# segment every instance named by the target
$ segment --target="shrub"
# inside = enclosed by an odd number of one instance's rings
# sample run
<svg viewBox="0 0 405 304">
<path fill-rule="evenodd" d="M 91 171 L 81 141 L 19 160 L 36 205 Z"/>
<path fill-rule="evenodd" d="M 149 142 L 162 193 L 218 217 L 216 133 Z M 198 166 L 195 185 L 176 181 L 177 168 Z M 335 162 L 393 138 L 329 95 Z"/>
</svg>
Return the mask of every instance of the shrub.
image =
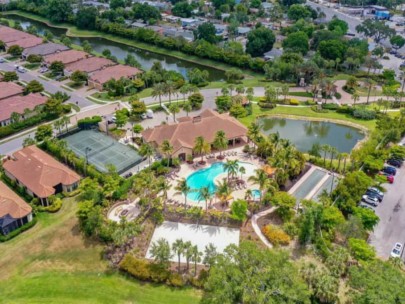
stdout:
<svg viewBox="0 0 405 304">
<path fill-rule="evenodd" d="M 352 238 L 348 239 L 349 247 L 351 253 L 356 259 L 366 261 L 372 260 L 375 258 L 376 254 L 375 249 L 371 246 L 365 241 L 361 239 Z"/>
<path fill-rule="evenodd" d="M 28 223 L 13 231 L 6 235 L 0 235 L 0 242 L 4 242 L 9 240 L 17 236 L 21 233 L 33 227 L 37 222 L 37 218 L 33 218 L 31 222 Z"/>
<path fill-rule="evenodd" d="M 311 110 L 317 113 L 327 113 L 330 112 L 326 109 L 321 108 L 320 110 L 316 104 L 315 106 L 311 106 Z"/>
<path fill-rule="evenodd" d="M 220 113 L 229 111 L 232 105 L 232 101 L 230 96 L 218 96 L 215 101 L 217 108 Z"/>
<path fill-rule="evenodd" d="M 128 254 L 126 255 L 125 255 L 123 259 L 119 265 L 120 269 L 121 269 L 127 272 L 137 279 L 145 281 L 145 280 L 149 280 L 151 276 L 149 269 L 149 264 L 146 260 L 140 259 L 138 259 Z"/>
<path fill-rule="evenodd" d="M 334 103 L 330 103 L 328 104 L 322 104 L 322 108 L 324 109 L 331 110 L 336 110 L 340 107 L 336 104 Z"/>
<path fill-rule="evenodd" d="M 290 236 L 281 229 L 273 225 L 267 225 L 262 228 L 263 235 L 264 234 L 269 241 L 275 246 L 284 245 L 288 245 L 291 239 Z"/>
<path fill-rule="evenodd" d="M 174 287 L 182 287 L 186 284 L 185 283 L 183 280 L 181 275 L 177 273 L 171 273 L 167 281 L 167 284 Z"/>
<path fill-rule="evenodd" d="M 78 120 L 78 127 L 81 129 L 88 129 L 93 126 L 97 125 L 102 120 L 100 116 L 92 116 L 94 117 L 89 117 L 82 119 Z"/>
<path fill-rule="evenodd" d="M 56 198 L 52 203 L 51 205 L 44 207 L 45 206 L 40 206 L 38 207 L 38 211 L 43 211 L 51 213 L 55 213 L 59 211 L 61 209 L 63 201 L 59 198 Z"/>
<path fill-rule="evenodd" d="M 160 283 L 166 282 L 169 278 L 170 277 L 170 273 L 166 268 L 164 265 L 157 264 L 153 263 L 149 263 L 148 267 L 150 274 L 150 278 L 153 282 Z"/>
<path fill-rule="evenodd" d="M 287 222 L 283 224 L 283 230 L 291 237 L 297 236 L 299 231 L 299 230 L 296 224 L 292 222 Z"/>
<path fill-rule="evenodd" d="M 371 110 L 369 110 L 362 108 L 358 108 L 353 111 L 353 116 L 356 118 L 366 120 L 371 120 L 376 118 L 376 112 Z"/>
<path fill-rule="evenodd" d="M 272 109 L 276 107 L 276 104 L 265 102 L 259 101 L 258 104 L 260 108 Z"/>
<path fill-rule="evenodd" d="M 240 118 L 245 117 L 248 115 L 247 111 L 242 105 L 238 104 L 234 104 L 230 109 L 230 115 L 236 118 Z"/>
<path fill-rule="evenodd" d="M 354 110 L 352 107 L 344 106 L 340 107 L 338 107 L 336 111 L 338 113 L 348 114 L 352 115 L 352 114 Z"/>
<path fill-rule="evenodd" d="M 296 99 L 290 99 L 289 102 L 290 105 L 299 105 L 299 101 Z"/>
<path fill-rule="evenodd" d="M 341 99 L 342 95 L 340 94 L 342 93 L 336 92 L 334 96 L 335 96 L 336 99 Z"/>
</svg>

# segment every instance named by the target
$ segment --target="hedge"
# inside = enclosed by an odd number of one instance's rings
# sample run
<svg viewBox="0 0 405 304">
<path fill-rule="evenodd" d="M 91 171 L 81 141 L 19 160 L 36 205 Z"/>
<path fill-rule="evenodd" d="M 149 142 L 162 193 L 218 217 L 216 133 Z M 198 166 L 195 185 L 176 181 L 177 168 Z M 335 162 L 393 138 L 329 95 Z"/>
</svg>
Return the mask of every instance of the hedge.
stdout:
<svg viewBox="0 0 405 304">
<path fill-rule="evenodd" d="M 99 116 L 92 116 L 94 117 L 89 117 L 82 119 L 78 120 L 78 122 L 77 124 L 80 129 L 88 129 L 92 127 L 97 125 L 98 123 L 102 121 L 101 117 Z"/>
<path fill-rule="evenodd" d="M 288 245 L 291 239 L 290 236 L 281 229 L 273 225 L 267 225 L 262 228 L 262 231 L 266 238 L 275 246 L 284 245 Z"/>
<path fill-rule="evenodd" d="M 33 227 L 37 222 L 37 218 L 33 218 L 31 222 L 28 223 L 13 231 L 6 235 L 0 235 L 0 242 L 5 242 L 15 237 L 21 233 Z"/>
</svg>

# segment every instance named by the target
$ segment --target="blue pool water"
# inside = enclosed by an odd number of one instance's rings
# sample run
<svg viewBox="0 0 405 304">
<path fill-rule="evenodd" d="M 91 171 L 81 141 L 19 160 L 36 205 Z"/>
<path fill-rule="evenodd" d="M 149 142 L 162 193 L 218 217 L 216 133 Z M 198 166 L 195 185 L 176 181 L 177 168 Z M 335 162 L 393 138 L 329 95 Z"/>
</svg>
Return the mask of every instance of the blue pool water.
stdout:
<svg viewBox="0 0 405 304">
<path fill-rule="evenodd" d="M 256 189 L 254 189 L 253 191 L 252 189 L 253 199 L 255 200 L 259 200 L 260 198 L 260 190 Z"/>
<path fill-rule="evenodd" d="M 187 195 L 188 199 L 195 201 L 200 201 L 198 190 L 204 187 L 208 187 L 209 191 L 212 193 L 216 192 L 215 178 L 221 174 L 226 173 L 222 162 L 216 162 L 209 167 L 204 169 L 201 169 L 195 172 L 188 176 L 187 180 L 187 184 L 190 188 L 195 190 Z M 239 162 L 239 166 L 244 167 L 246 171 L 245 176 L 249 176 L 253 175 L 256 168 L 256 166 L 250 163 L 243 162 Z"/>
</svg>

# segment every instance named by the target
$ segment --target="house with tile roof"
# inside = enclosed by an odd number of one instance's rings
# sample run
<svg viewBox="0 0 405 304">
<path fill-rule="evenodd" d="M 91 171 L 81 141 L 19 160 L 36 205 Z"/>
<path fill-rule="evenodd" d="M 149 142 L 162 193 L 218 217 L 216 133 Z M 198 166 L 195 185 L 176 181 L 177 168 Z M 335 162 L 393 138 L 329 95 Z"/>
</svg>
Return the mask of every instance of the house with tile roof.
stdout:
<svg viewBox="0 0 405 304">
<path fill-rule="evenodd" d="M 35 55 L 44 56 L 64 51 L 69 49 L 67 46 L 60 44 L 49 42 L 51 43 L 46 43 L 38 45 L 33 47 L 27 48 L 23 51 L 22 56 L 23 59 L 28 59 L 26 58 L 30 55 Z"/>
<path fill-rule="evenodd" d="M 70 192 L 77 189 L 80 178 L 79 175 L 37 147 L 35 146 L 28 146 L 14 153 L 9 159 L 4 162 L 3 166 L 5 175 L 11 179 L 17 182 L 17 184 L 25 189 L 27 193 L 33 197 L 38 198 L 42 205 L 49 205 L 48 198 L 52 195 L 62 192 Z"/>
<path fill-rule="evenodd" d="M 32 207 L 28 204 L 12 190 L 0 180 L 0 234 L 6 235 L 24 225 L 32 221 Z"/>
<path fill-rule="evenodd" d="M 0 26 L 0 40 L 4 42 L 4 43 L 8 43 L 20 40 L 27 38 L 31 38 L 36 36 L 8 27 L 4 26 Z"/>
<path fill-rule="evenodd" d="M 13 82 L 0 82 L 0 101 L 11 97 L 19 95 L 23 93 L 24 89 L 23 87 Z"/>
<path fill-rule="evenodd" d="M 23 49 L 30 48 L 36 46 L 37 46 L 43 43 L 43 38 L 37 37 L 33 35 L 30 35 L 33 37 L 27 37 L 23 39 L 17 40 L 10 42 L 6 43 L 6 49 L 14 45 L 17 45 L 23 48 Z"/>
<path fill-rule="evenodd" d="M 134 79 L 143 72 L 137 68 L 119 64 L 118 65 L 110 66 L 102 69 L 91 74 L 88 81 L 88 86 L 91 88 L 95 88 L 98 90 L 102 90 L 105 83 L 112 79 L 118 80 L 122 78 Z"/>
<path fill-rule="evenodd" d="M 193 151 L 195 143 L 195 139 L 201 135 L 208 143 L 213 143 L 216 133 L 221 130 L 224 131 L 230 145 L 242 143 L 247 141 L 247 128 L 235 118 L 226 113 L 222 114 L 206 108 L 199 116 L 193 117 L 183 117 L 178 119 L 178 123 L 172 124 L 166 124 L 147 129 L 142 132 L 142 136 L 144 140 L 152 145 L 158 150 L 164 140 L 168 140 L 173 147 L 173 152 L 172 156 L 177 157 L 183 160 L 189 155 L 193 155 Z"/>
<path fill-rule="evenodd" d="M 52 63 L 56 61 L 59 61 L 66 65 L 72 63 L 91 57 L 91 55 L 85 52 L 71 49 L 73 50 L 67 50 L 44 56 L 43 60 L 43 64 L 44 66 L 48 66 Z"/>
<path fill-rule="evenodd" d="M 37 110 L 43 105 L 45 104 L 48 98 L 37 93 L 32 93 L 24 96 L 20 95 L 13 96 L 5 99 L 0 99 L 0 126 L 4 126 L 8 125 L 12 123 L 12 114 L 15 113 L 20 114 L 22 119 L 25 119 L 30 117 L 38 112 Z"/>
<path fill-rule="evenodd" d="M 111 60 L 101 57 L 92 57 L 84 59 L 71 63 L 67 64 L 65 67 L 65 74 L 68 76 L 74 72 L 77 71 L 81 71 L 89 74 L 90 73 L 100 70 L 106 67 L 116 65 L 116 63 Z"/>
</svg>

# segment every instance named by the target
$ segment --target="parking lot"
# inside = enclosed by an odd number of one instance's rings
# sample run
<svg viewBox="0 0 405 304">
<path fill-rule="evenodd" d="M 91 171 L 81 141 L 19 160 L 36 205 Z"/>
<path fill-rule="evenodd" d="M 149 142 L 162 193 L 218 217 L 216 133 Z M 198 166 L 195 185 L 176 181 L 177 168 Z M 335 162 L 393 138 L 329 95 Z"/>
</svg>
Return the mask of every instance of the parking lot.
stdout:
<svg viewBox="0 0 405 304">
<path fill-rule="evenodd" d="M 383 201 L 375 208 L 376 214 L 380 217 L 380 221 L 374 231 L 370 236 L 369 241 L 376 249 L 377 255 L 382 258 L 389 259 L 391 251 L 396 242 L 405 243 L 405 164 L 399 170 L 398 168 L 395 177 L 395 182 L 392 184 L 383 184 L 386 191 Z M 403 261 L 405 257 L 402 253 Z"/>
</svg>

